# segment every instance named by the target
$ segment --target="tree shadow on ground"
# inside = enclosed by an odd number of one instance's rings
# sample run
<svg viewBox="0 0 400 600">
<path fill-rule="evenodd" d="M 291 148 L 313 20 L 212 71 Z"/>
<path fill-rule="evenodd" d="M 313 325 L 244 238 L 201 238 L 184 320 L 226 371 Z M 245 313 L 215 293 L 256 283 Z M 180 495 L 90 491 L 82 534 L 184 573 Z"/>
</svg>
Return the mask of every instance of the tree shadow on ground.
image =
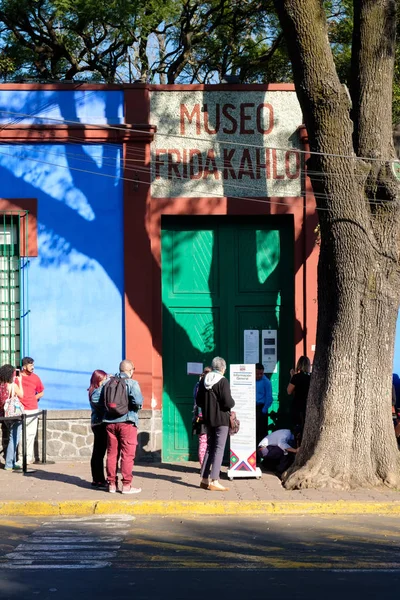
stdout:
<svg viewBox="0 0 400 600">
<path fill-rule="evenodd" d="M 184 481 L 179 477 L 175 476 L 161 475 L 157 473 L 154 473 L 150 471 L 139 471 L 136 469 L 133 470 L 134 477 L 141 477 L 145 479 L 153 479 L 171 482 L 186 487 L 198 489 L 198 485 L 191 484 Z"/>
<path fill-rule="evenodd" d="M 35 470 L 34 467 L 29 473 L 29 471 L 23 476 L 36 479 L 43 481 L 57 481 L 66 484 L 95 491 L 105 491 L 105 488 L 96 488 L 91 486 L 90 475 L 86 481 L 80 477 L 63 473 L 59 473 L 51 472 L 40 469 Z M 144 470 L 140 470 L 136 467 L 133 468 L 133 477 L 141 477 L 145 479 L 154 479 L 166 481 L 187 487 L 197 488 L 199 486 L 183 481 L 181 477 L 172 475 L 165 475 Z M 199 469 L 193 468 L 185 468 L 184 465 L 170 465 L 161 463 L 156 465 L 158 469 L 163 470 L 177 471 L 183 473 L 199 473 Z M 89 464 L 88 466 L 88 474 L 89 472 Z"/>
<path fill-rule="evenodd" d="M 200 474 L 200 465 L 196 466 L 188 466 L 188 463 L 163 463 L 153 463 L 151 466 L 161 470 L 172 471 L 180 473 L 184 473 L 188 474 L 191 473 Z M 137 461 L 135 465 L 144 465 L 145 463 L 141 461 Z M 158 475 L 154 475 L 155 477 Z"/>
<path fill-rule="evenodd" d="M 61 483 L 65 483 L 79 487 L 94 490 L 96 491 L 100 488 L 95 488 L 91 486 L 90 479 L 86 480 L 76 476 L 63 473 L 57 473 L 41 470 L 32 470 L 31 472 L 27 472 L 24 476 L 25 477 L 37 479 L 43 481 L 58 481 Z"/>
</svg>

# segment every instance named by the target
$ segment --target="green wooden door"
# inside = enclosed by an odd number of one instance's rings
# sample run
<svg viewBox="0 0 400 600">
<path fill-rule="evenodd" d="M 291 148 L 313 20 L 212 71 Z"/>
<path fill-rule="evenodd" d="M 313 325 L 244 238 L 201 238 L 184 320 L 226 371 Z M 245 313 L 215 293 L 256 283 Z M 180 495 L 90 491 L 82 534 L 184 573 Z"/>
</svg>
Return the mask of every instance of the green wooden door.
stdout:
<svg viewBox="0 0 400 600">
<path fill-rule="evenodd" d="M 293 226 L 291 218 L 269 217 L 246 218 L 225 217 L 164 217 L 162 227 L 162 286 L 163 322 L 163 461 L 196 460 L 197 439 L 191 437 L 191 424 L 194 386 L 198 378 L 187 374 L 187 362 L 197 362 L 208 366 L 215 355 L 223 356 L 229 364 L 244 362 L 244 330 L 249 329 L 260 329 L 271 329 L 278 330 L 278 360 L 276 372 L 271 375 L 273 385 L 274 401 L 270 415 L 271 427 L 287 424 L 287 411 L 283 398 L 294 353 L 293 326 L 294 317 Z"/>
</svg>

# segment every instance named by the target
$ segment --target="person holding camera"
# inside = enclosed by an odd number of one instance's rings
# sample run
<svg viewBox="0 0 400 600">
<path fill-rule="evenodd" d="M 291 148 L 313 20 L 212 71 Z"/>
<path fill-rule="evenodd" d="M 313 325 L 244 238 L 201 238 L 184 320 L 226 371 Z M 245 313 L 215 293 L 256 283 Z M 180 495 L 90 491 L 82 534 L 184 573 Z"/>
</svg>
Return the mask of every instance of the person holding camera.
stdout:
<svg viewBox="0 0 400 600">
<path fill-rule="evenodd" d="M 20 403 L 22 402 L 23 392 L 21 382 L 21 378 L 19 374 L 19 370 L 14 370 L 13 366 L 8 363 L 0 367 L 0 417 L 9 417 L 6 407 L 8 402 L 12 401 L 12 399 L 18 398 Z M 9 471 L 22 468 L 20 464 L 16 462 L 17 449 L 21 434 L 22 428 L 21 420 L 11 420 L 3 423 L 3 427 L 8 429 L 8 442 L 7 449 L 5 453 L 5 461 L 4 470 Z"/>
</svg>

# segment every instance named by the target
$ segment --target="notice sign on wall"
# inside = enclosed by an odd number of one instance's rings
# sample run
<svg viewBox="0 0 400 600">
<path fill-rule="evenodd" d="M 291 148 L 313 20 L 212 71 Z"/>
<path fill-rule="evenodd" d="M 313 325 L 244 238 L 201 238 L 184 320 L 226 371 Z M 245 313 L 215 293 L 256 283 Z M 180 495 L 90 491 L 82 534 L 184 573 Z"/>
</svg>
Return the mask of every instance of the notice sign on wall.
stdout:
<svg viewBox="0 0 400 600">
<path fill-rule="evenodd" d="M 244 330 L 244 362 L 249 364 L 253 363 L 255 364 L 259 362 L 259 330 Z"/>
<path fill-rule="evenodd" d="M 230 381 L 232 397 L 235 401 L 235 405 L 234 409 L 240 422 L 240 428 L 239 432 L 230 438 L 230 468 L 228 471 L 228 478 L 231 479 L 238 477 L 261 477 L 261 471 L 256 465 L 256 440 L 255 436 L 256 416 L 256 399 L 255 364 L 238 364 L 230 366 Z"/>
<path fill-rule="evenodd" d="M 277 330 L 262 330 L 262 362 L 266 373 L 272 373 L 276 372 L 277 362 Z"/>
<path fill-rule="evenodd" d="M 187 365 L 187 374 L 190 375 L 200 375 L 202 374 L 204 369 L 203 364 L 203 363 L 192 362 L 188 362 Z"/>
<path fill-rule="evenodd" d="M 158 128 L 152 147 L 152 178 L 151 193 L 153 197 L 175 198 L 180 197 L 239 197 L 293 197 L 301 195 L 301 172 L 302 164 L 298 129 L 303 121 L 301 109 L 294 91 L 212 91 L 178 90 L 173 92 L 163 91 L 151 91 L 150 96 L 151 112 L 149 121 Z"/>
</svg>

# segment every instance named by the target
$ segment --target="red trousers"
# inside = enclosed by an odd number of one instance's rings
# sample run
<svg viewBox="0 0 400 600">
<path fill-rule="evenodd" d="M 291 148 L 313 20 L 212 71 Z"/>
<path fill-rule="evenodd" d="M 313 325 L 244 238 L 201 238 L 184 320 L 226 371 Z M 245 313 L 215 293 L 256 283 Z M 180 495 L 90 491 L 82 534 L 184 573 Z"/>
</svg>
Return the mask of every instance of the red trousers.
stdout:
<svg viewBox="0 0 400 600">
<path fill-rule="evenodd" d="M 106 466 L 108 482 L 112 484 L 117 482 L 118 459 L 120 458 L 120 463 L 123 485 L 130 485 L 132 480 L 132 472 L 137 444 L 137 427 L 129 422 L 123 422 L 121 423 L 107 423 L 107 455 Z"/>
</svg>

